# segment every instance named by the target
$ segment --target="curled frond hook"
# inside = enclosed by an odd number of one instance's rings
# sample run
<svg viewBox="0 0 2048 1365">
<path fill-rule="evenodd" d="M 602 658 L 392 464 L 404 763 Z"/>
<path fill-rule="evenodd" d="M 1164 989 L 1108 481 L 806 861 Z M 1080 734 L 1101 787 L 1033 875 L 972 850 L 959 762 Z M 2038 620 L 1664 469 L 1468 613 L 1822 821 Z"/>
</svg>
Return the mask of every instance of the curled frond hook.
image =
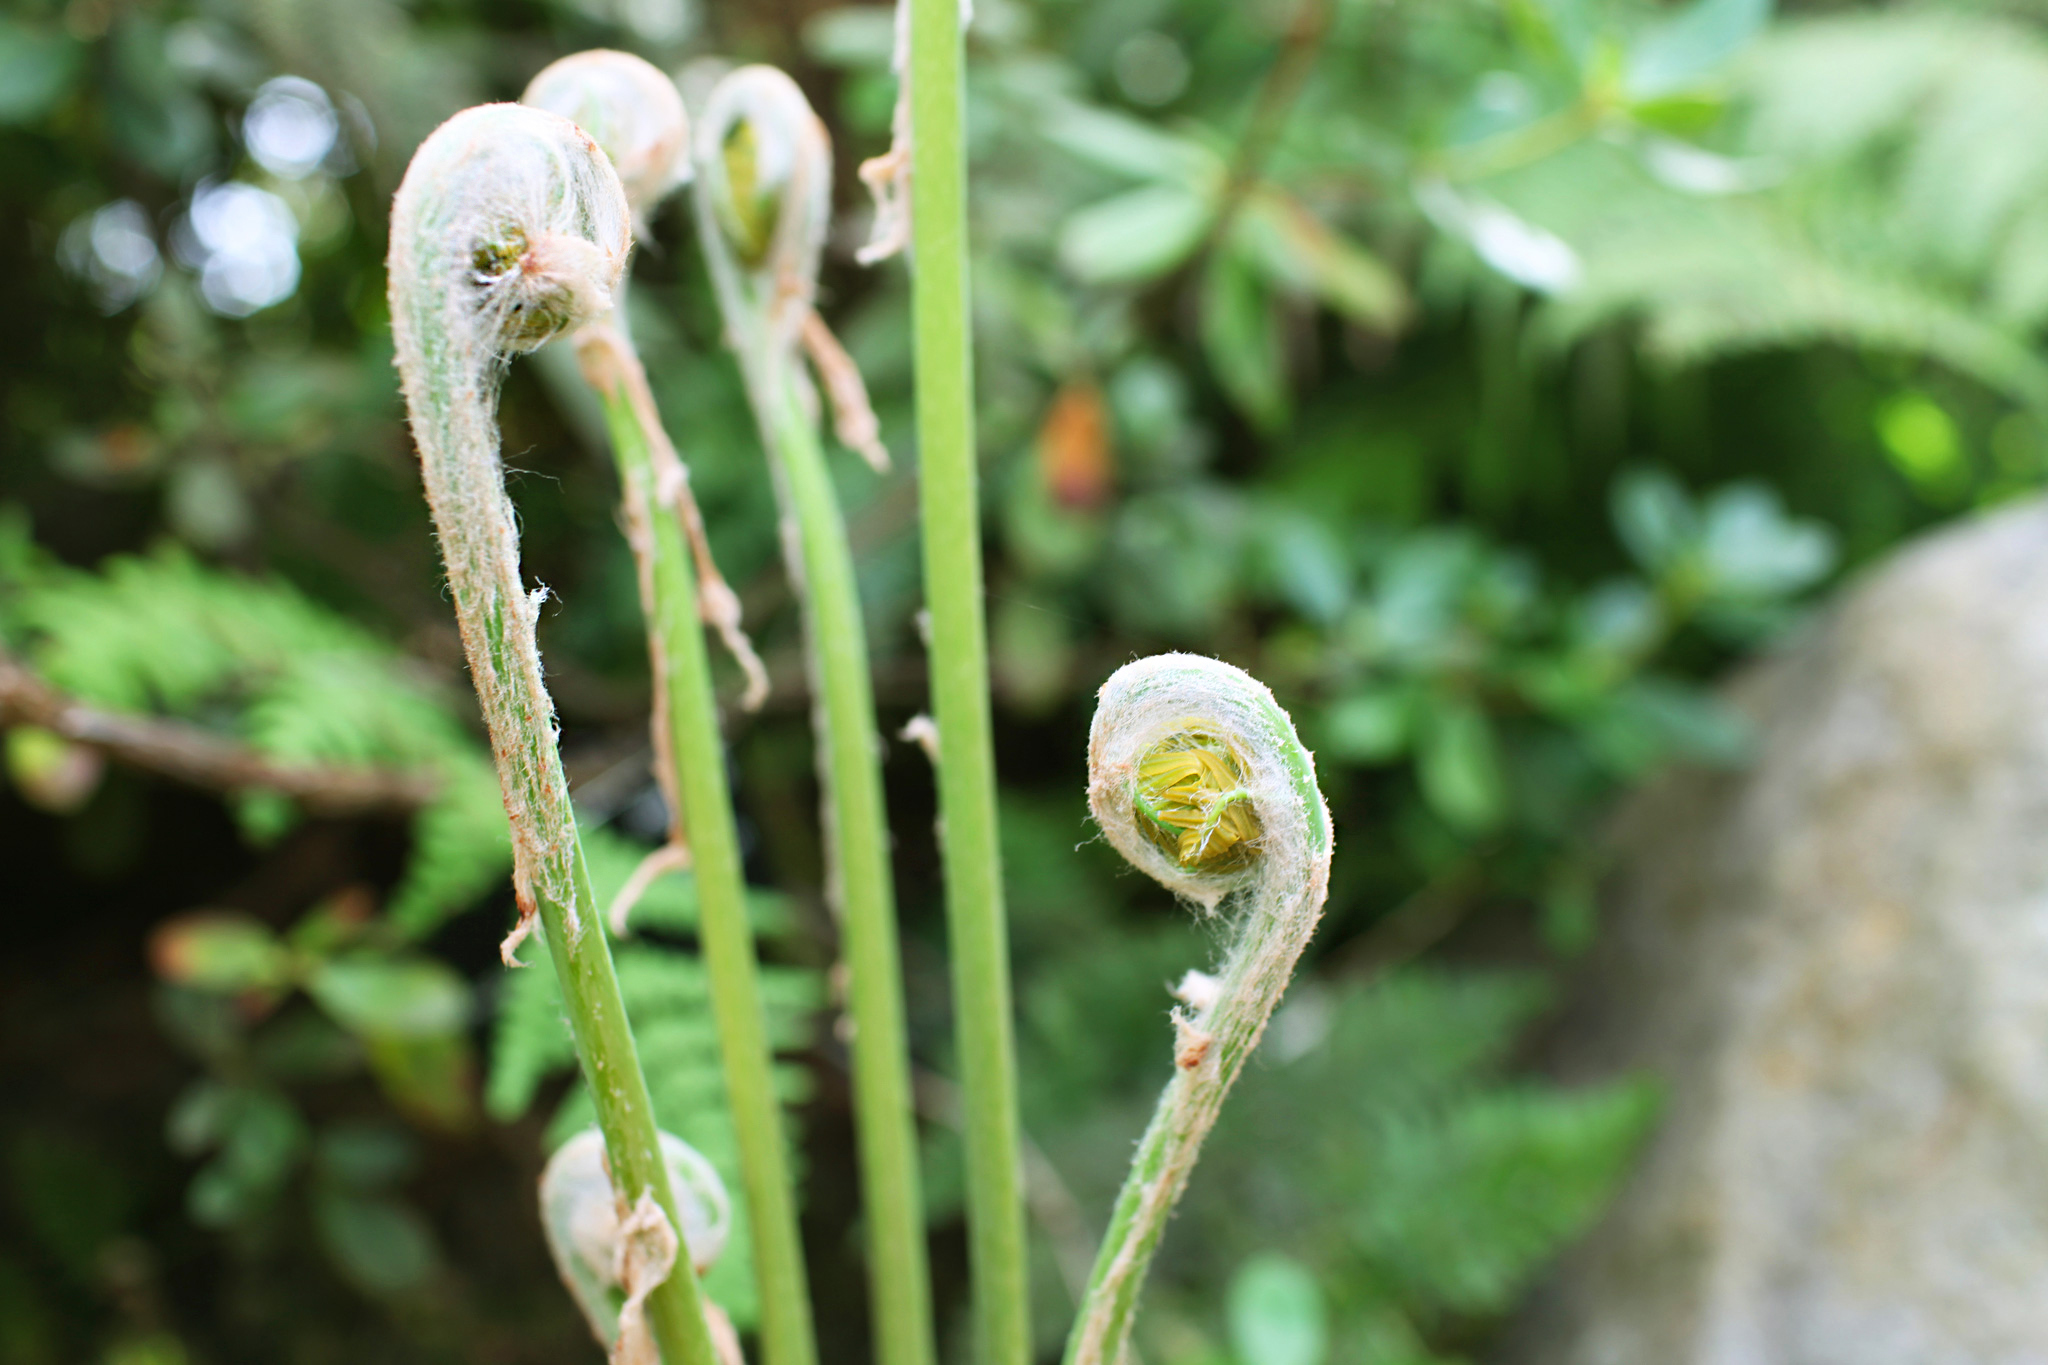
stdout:
<svg viewBox="0 0 2048 1365">
<path fill-rule="evenodd" d="M 696 128 L 694 148 L 699 214 L 710 219 L 702 233 L 716 290 L 729 326 L 762 329 L 761 341 L 782 356 L 792 352 L 814 303 L 820 260 L 830 212 L 832 153 L 826 131 L 793 79 L 777 68 L 752 64 L 729 73 L 715 86 Z M 737 335 L 733 340 L 746 352 L 755 338 Z"/>
<path fill-rule="evenodd" d="M 679 1232 L 649 1197 L 626 1209 L 615 1191 L 602 1133 L 593 1126 L 568 1139 L 547 1162 L 539 1186 L 540 1210 L 548 1247 L 560 1278 L 577 1302 L 598 1341 L 611 1348 L 614 1360 L 653 1360 L 641 1308 L 648 1290 L 668 1275 L 683 1247 L 697 1276 L 704 1275 L 721 1255 L 731 1230 L 731 1202 L 717 1171 L 693 1146 L 662 1130 L 658 1139 L 682 1226 Z M 724 1351 L 733 1330 L 716 1306 L 704 1299 L 708 1328 L 724 1359 L 738 1360 L 737 1347 Z"/>
<path fill-rule="evenodd" d="M 505 954 L 531 929 L 537 896 L 562 907 L 570 933 L 581 933 L 574 826 L 554 742 L 552 705 L 542 681 L 534 626 L 544 589 L 529 595 L 521 579 L 515 524 L 504 489 L 494 414 L 498 374 L 507 355 L 528 350 L 609 310 L 630 246 L 627 203 L 617 175 L 591 139 L 558 114 L 502 103 L 465 110 L 442 125 L 417 151 L 393 203 L 388 292 L 398 366 L 472 676 L 492 737 L 512 830 L 521 919 Z"/>
<path fill-rule="evenodd" d="M 1212 659 L 1171 653 L 1120 668 L 1102 687 L 1089 741 L 1090 807 L 1107 838 L 1128 861 L 1207 914 L 1227 917 L 1233 937 L 1215 974 L 1191 972 L 1175 992 L 1183 1003 L 1173 1011 L 1175 1068 L 1121 1192 L 1067 1348 L 1066 1365 L 1114 1365 L 1121 1357 L 1148 1264 L 1221 1105 L 1273 1012 L 1318 921 L 1327 891 L 1333 834 L 1310 755 L 1268 689 L 1242 670 Z"/>
<path fill-rule="evenodd" d="M 681 96 L 673 81 L 647 61 L 629 53 L 600 49 L 573 54 L 548 65 L 529 82 L 520 103 L 564 115 L 586 132 L 612 161 L 636 219 L 642 220 L 654 205 L 689 178 L 691 170 L 688 122 Z"/>
<path fill-rule="evenodd" d="M 809 412 L 816 413 L 816 397 L 793 359 L 800 349 L 808 356 L 824 387 L 840 442 L 861 454 L 880 473 L 890 464 L 860 372 L 815 311 L 817 280 L 830 214 L 832 153 L 828 134 L 794 80 L 776 68 L 756 64 L 729 73 L 713 90 L 696 131 L 694 152 L 700 232 L 731 341 L 758 395 L 772 396 L 781 382 L 796 384 Z"/>
</svg>

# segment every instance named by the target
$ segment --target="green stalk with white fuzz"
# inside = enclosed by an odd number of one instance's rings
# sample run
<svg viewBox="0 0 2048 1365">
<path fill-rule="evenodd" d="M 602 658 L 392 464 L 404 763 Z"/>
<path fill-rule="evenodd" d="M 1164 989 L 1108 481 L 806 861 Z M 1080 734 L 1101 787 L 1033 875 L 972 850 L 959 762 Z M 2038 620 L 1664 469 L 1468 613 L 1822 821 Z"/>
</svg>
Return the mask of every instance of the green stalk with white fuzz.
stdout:
<svg viewBox="0 0 2048 1365">
<path fill-rule="evenodd" d="M 670 507 L 659 496 L 650 445 L 635 406 L 618 386 L 599 385 L 620 471 L 631 534 L 649 536 L 652 550 L 650 629 L 664 655 L 663 674 L 682 820 L 689 837 L 699 902 L 699 926 L 731 1109 L 739 1139 L 743 1187 L 753 1232 L 755 1267 L 761 1298 L 761 1336 L 768 1365 L 805 1365 L 815 1359 L 814 1331 L 780 1106 L 773 1089 L 772 1066 L 751 927 L 746 916 L 743 869 L 716 716 L 708 651 L 694 611 L 695 579 L 687 545 Z"/>
<path fill-rule="evenodd" d="M 616 172 L 587 136 L 558 115 L 511 105 L 491 105 L 459 113 L 428 138 L 415 155 L 393 204 L 389 266 L 390 309 L 400 375 L 472 678 L 491 738 L 511 828 L 521 921 L 505 952 L 537 921 L 544 929 L 588 1088 L 594 1101 L 621 1208 L 680 1226 L 641 1071 L 578 839 L 533 631 L 541 596 L 528 594 L 520 573 L 515 523 L 503 482 L 493 406 L 504 359 L 606 311 L 629 250 L 628 209 Z M 644 1291 L 641 1310 L 668 1365 L 717 1365 L 692 1273 L 669 1273 Z"/>
<path fill-rule="evenodd" d="M 813 296 L 830 192 L 830 150 L 822 127 L 794 83 L 777 70 L 755 66 L 732 73 L 713 91 L 696 134 L 696 199 L 700 238 L 767 451 L 781 510 L 785 559 L 804 611 L 806 651 L 822 786 L 830 900 L 839 911 L 850 977 L 851 1048 L 863 1199 L 873 1293 L 875 1356 L 880 1365 L 931 1365 L 935 1358 L 888 833 L 864 626 L 852 553 L 811 410 L 819 397 L 800 367 L 799 346 L 808 349 L 839 415 L 841 435 L 873 431 L 858 377 L 814 314 Z"/>
<path fill-rule="evenodd" d="M 963 103 L 964 49 L 961 0 L 901 0 L 908 8 L 909 137 L 914 349 L 925 594 L 930 620 L 931 699 L 939 737 L 938 780 L 942 862 L 946 885 L 955 1023 L 966 1125 L 967 1203 L 978 1360 L 987 1365 L 1026 1365 L 1031 1353 L 1025 1227 L 1008 945 L 996 807 L 973 405 Z"/>
<path fill-rule="evenodd" d="M 1176 654 L 1143 659 L 1119 670 L 1101 688 L 1089 752 L 1091 810 L 1107 838 L 1136 867 L 1211 916 L 1226 910 L 1237 933 L 1215 976 L 1192 972 L 1177 993 L 1184 1004 L 1173 1012 L 1175 1068 L 1121 1190 L 1067 1347 L 1064 1365 L 1117 1365 L 1123 1358 L 1143 1281 L 1168 1219 L 1231 1087 L 1262 1034 L 1318 921 L 1327 892 L 1333 833 L 1310 754 L 1269 691 L 1248 673 L 1212 659 Z"/>
<path fill-rule="evenodd" d="M 672 851 L 686 834 L 695 867 L 702 943 L 752 1228 L 764 1350 L 769 1365 L 810 1365 L 817 1353 L 784 1132 L 776 1096 L 753 938 L 746 914 L 744 878 L 700 613 L 718 626 L 756 682 L 749 695 L 765 691 L 765 678 L 738 628 L 736 601 L 711 565 L 684 468 L 669 440 L 622 319 L 586 326 L 576 339 L 581 367 L 603 404 L 621 484 L 623 518 L 638 570 L 655 690 L 656 768 L 672 808 Z M 631 204 L 637 216 L 687 174 L 688 137 L 681 102 L 669 80 L 638 57 L 592 51 L 553 64 L 528 87 L 527 102 L 551 104 L 587 123 L 640 196 Z M 622 922 L 631 905 L 622 900 L 616 916 Z"/>
</svg>

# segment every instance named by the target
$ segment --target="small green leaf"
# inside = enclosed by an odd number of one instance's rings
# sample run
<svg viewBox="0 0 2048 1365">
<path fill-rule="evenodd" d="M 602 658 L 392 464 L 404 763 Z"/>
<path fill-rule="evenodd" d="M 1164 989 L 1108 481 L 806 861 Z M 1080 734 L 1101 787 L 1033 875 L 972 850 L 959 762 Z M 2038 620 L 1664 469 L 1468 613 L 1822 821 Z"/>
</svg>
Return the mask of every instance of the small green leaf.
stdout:
<svg viewBox="0 0 2048 1365">
<path fill-rule="evenodd" d="M 1689 496 L 1672 475 L 1660 469 L 1631 470 L 1616 481 L 1611 494 L 1611 512 L 1616 530 L 1632 558 L 1647 571 L 1657 575 L 1677 560 L 1697 534 L 1698 516 Z"/>
<path fill-rule="evenodd" d="M 82 46 L 65 34 L 40 30 L 11 19 L 0 21 L 0 124 L 24 124 L 43 117 L 71 88 L 80 65 Z"/>
<path fill-rule="evenodd" d="M 1227 1313 L 1232 1348 L 1243 1365 L 1322 1365 L 1328 1359 L 1328 1330 L 1327 1309 L 1320 1290 L 1311 1273 L 1296 1260 L 1271 1252 L 1254 1256 L 1235 1275 L 1228 1290 Z"/>
<path fill-rule="evenodd" d="M 1410 736 L 1412 705 L 1408 696 L 1390 689 L 1371 689 L 1348 696 L 1330 706 L 1323 714 L 1321 728 L 1323 748 L 1330 757 L 1366 763 L 1387 762 L 1399 755 L 1407 745 Z"/>
<path fill-rule="evenodd" d="M 1690 89 L 1712 74 L 1762 31 L 1771 16 L 1774 0 L 1698 0 L 1647 30 L 1631 45 L 1626 62 L 1625 87 L 1632 100 L 1653 100 Z"/>
<path fill-rule="evenodd" d="M 431 1231 L 418 1212 L 399 1200 L 380 1196 L 364 1196 L 335 1186 L 319 1192 L 314 1201 L 315 1223 L 323 1244 L 344 1274 L 360 1288 L 375 1295 L 394 1294 L 419 1287 L 437 1270 L 440 1260 Z"/>
<path fill-rule="evenodd" d="M 274 989 L 286 984 L 292 973 L 291 955 L 267 926 L 247 915 L 234 912 L 197 912 L 167 921 L 152 934 L 150 958 L 159 977 L 174 984 L 227 993 Z"/>
<path fill-rule="evenodd" d="M 393 957 L 363 950 L 323 961 L 310 974 L 305 987 L 322 1009 L 348 1030 L 366 1038 L 421 1038 L 458 1033 L 467 1026 L 471 1006 L 469 986 L 451 969 L 436 960 L 420 956 Z"/>
<path fill-rule="evenodd" d="M 1451 825 L 1468 833 L 1483 833 L 1497 826 L 1504 814 L 1505 792 L 1492 725 L 1484 712 L 1468 700 L 1442 700 L 1426 712 L 1420 736 L 1418 775 L 1424 796 L 1433 811 Z"/>
<path fill-rule="evenodd" d="M 1180 265 L 1201 241 L 1212 217 L 1212 204 L 1181 185 L 1155 184 L 1134 189 L 1077 211 L 1067 219 L 1059 238 L 1060 262 L 1081 281 L 1092 283 L 1137 283 L 1156 278 Z"/>
<path fill-rule="evenodd" d="M 1213 254 L 1204 275 L 1200 312 L 1203 347 L 1219 383 L 1232 401 L 1261 431 L 1272 432 L 1286 425 L 1290 411 L 1285 381 L 1285 356 L 1278 315 L 1263 285 L 1235 252 L 1226 250 Z"/>
<path fill-rule="evenodd" d="M 1222 168 L 1218 157 L 1198 142 L 1167 133 L 1129 116 L 1065 102 L 1056 106 L 1040 126 L 1041 135 L 1056 146 L 1095 167 L 1134 179 L 1188 185 L 1220 183 Z"/>
</svg>

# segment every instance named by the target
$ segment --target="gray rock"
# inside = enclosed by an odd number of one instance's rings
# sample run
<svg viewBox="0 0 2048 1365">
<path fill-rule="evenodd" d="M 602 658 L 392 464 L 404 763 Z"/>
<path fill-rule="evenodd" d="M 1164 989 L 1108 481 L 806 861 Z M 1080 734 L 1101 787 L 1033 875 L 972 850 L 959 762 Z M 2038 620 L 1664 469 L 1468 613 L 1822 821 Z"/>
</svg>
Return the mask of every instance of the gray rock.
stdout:
<svg viewBox="0 0 2048 1365">
<path fill-rule="evenodd" d="M 1935 535 L 1878 567 L 1798 640 L 1739 679 L 1731 695 L 1756 724 L 1758 757 L 1740 774 L 1674 773 L 1635 798 L 1618 822 L 1619 865 L 1580 1015 L 1563 1032 L 1560 1069 L 1579 1078 L 1644 1067 L 1666 1078 L 1669 1102 L 1658 1134 L 1614 1209 L 1536 1295 L 1510 1337 L 1509 1359 L 1522 1365 L 2048 1365 L 2048 504 L 2032 502 Z"/>
</svg>

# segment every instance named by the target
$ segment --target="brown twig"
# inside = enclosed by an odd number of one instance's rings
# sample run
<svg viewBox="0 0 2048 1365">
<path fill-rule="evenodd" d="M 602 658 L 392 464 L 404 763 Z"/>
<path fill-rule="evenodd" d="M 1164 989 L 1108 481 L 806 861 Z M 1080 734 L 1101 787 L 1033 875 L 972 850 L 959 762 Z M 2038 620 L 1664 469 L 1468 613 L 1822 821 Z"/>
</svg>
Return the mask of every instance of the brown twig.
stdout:
<svg viewBox="0 0 2048 1365">
<path fill-rule="evenodd" d="M 371 768 L 338 768 L 276 763 L 246 746 L 183 723 L 100 710 L 73 699 L 6 654 L 0 652 L 0 726 L 22 724 L 38 726 L 122 762 L 204 789 L 227 792 L 262 789 L 293 798 L 311 815 L 342 816 L 412 811 L 432 799 L 439 783 L 427 774 Z"/>
<path fill-rule="evenodd" d="M 1301 0 L 1294 10 L 1282 39 L 1282 48 L 1260 85 L 1248 127 L 1236 150 L 1208 239 L 1210 246 L 1224 242 L 1239 210 L 1258 180 L 1267 157 L 1280 136 L 1316 62 L 1333 17 L 1334 0 Z"/>
</svg>

